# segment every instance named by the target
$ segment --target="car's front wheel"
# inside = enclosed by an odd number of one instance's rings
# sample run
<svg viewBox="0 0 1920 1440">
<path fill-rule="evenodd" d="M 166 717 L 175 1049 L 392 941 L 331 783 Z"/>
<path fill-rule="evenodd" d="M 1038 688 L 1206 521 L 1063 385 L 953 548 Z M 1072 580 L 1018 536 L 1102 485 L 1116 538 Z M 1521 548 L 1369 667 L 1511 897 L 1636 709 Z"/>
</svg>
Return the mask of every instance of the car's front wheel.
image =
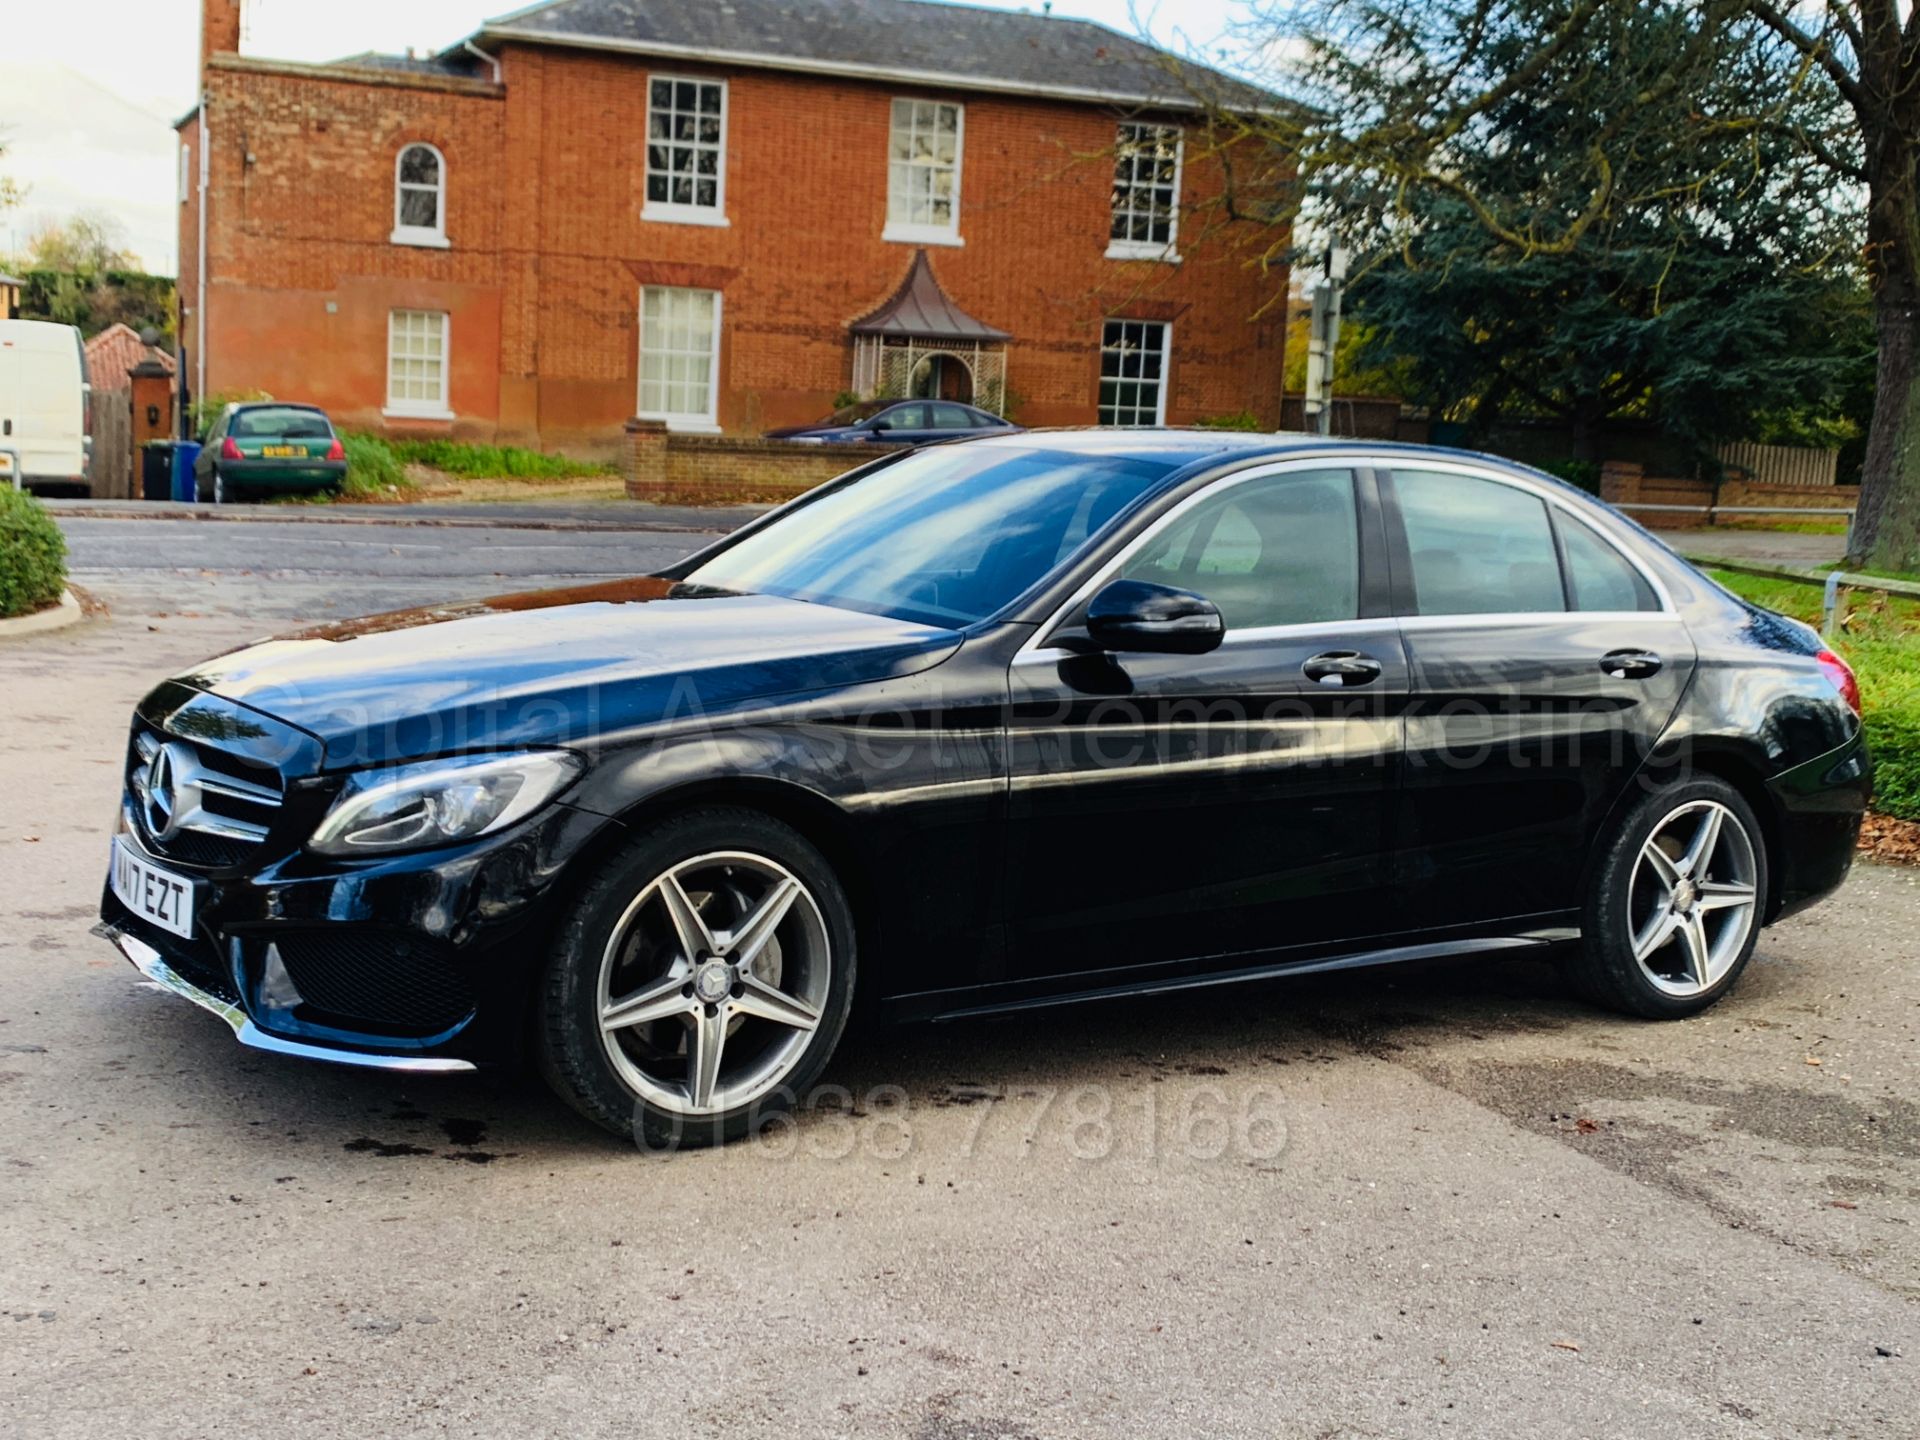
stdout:
<svg viewBox="0 0 1920 1440">
<path fill-rule="evenodd" d="M 1768 876 L 1764 837 L 1752 810 L 1736 790 L 1718 778 L 1704 777 L 1646 795 L 1625 817 L 1596 863 L 1583 915 L 1582 944 L 1567 960 L 1570 977 L 1597 1002 L 1648 1018 L 1680 1018 L 1704 1011 L 1732 987 L 1752 954 L 1763 922 Z"/>
<path fill-rule="evenodd" d="M 855 983 L 855 930 L 844 890 L 822 854 L 792 827 L 751 810 L 718 808 L 683 814 L 658 825 L 607 862 L 574 903 L 556 938 L 539 996 L 541 1067 L 556 1091 L 587 1118 L 652 1148 L 711 1144 L 735 1138 L 792 1108 L 819 1076 L 845 1028 Z"/>
</svg>

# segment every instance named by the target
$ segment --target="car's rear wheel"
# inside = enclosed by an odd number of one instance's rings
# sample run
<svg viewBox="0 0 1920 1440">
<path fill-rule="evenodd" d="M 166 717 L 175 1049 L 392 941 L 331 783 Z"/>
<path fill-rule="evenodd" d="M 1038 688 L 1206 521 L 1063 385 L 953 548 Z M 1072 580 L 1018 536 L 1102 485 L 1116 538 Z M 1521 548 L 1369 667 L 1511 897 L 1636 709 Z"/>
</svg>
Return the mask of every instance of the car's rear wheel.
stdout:
<svg viewBox="0 0 1920 1440">
<path fill-rule="evenodd" d="M 540 995 L 541 1067 L 558 1093 L 590 1120 L 652 1148 L 711 1144 L 738 1137 L 791 1109 L 823 1070 L 845 1027 L 856 977 L 854 927 L 843 889 L 821 853 L 791 827 L 756 812 L 729 808 L 693 812 L 664 822 L 609 861 L 575 902 L 555 942 Z"/>
<path fill-rule="evenodd" d="M 1680 1018 L 1704 1011 L 1731 988 L 1750 958 L 1763 922 L 1768 876 L 1764 837 L 1752 810 L 1735 789 L 1717 778 L 1704 777 L 1647 795 L 1626 815 L 1595 867 L 1583 917 L 1582 944 L 1566 961 L 1570 976 L 1593 1000 L 1648 1018 Z"/>
</svg>

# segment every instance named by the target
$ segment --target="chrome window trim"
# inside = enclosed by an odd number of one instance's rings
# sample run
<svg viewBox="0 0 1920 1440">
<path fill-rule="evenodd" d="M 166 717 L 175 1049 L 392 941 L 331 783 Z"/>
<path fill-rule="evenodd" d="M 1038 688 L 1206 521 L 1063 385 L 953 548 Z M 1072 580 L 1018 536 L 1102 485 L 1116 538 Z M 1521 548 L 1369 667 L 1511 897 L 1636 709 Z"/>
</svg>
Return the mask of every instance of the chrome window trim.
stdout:
<svg viewBox="0 0 1920 1440">
<path fill-rule="evenodd" d="M 1533 624 L 1564 623 L 1571 620 L 1601 622 L 1640 621 L 1656 623 L 1679 623 L 1681 616 L 1673 610 L 1643 611 L 1576 611 L 1474 612 L 1399 616 L 1397 621 L 1404 631 L 1417 632 L 1445 628 L 1479 628 Z"/>
<path fill-rule="evenodd" d="M 1015 665 L 1030 657 L 1044 655 L 1055 659 L 1075 653 L 1039 643 L 1056 629 L 1066 615 L 1085 602 L 1151 540 L 1199 504 L 1252 481 L 1297 472 L 1345 470 L 1350 476 L 1376 463 L 1368 458 L 1343 456 L 1290 459 L 1232 474 L 1199 489 L 1156 519 L 1050 615 L 1014 655 Z M 1390 616 L 1363 620 L 1357 617 L 1349 621 L 1334 620 L 1286 626 L 1253 627 L 1239 631 L 1228 630 L 1223 644 L 1234 642 L 1237 635 L 1270 638 L 1278 632 L 1308 632 L 1332 626 L 1354 626 L 1392 620 Z M 1361 519 L 1356 496 L 1356 517 Z"/>
<path fill-rule="evenodd" d="M 1396 464 L 1393 458 L 1381 456 L 1355 462 L 1390 475 L 1397 470 L 1447 474 L 1482 480 L 1516 489 L 1542 500 L 1551 508 L 1580 521 L 1648 583 L 1658 603 L 1657 611 L 1608 612 L 1568 610 L 1564 611 L 1514 612 L 1501 617 L 1475 615 L 1471 612 L 1445 615 L 1412 615 L 1403 617 L 1406 621 L 1441 620 L 1457 623 L 1498 618 L 1572 616 L 1617 618 L 1621 616 L 1645 617 L 1663 613 L 1677 616 L 1676 604 L 1661 578 L 1588 515 L 1557 490 L 1524 477 L 1455 460 L 1421 460 Z"/>
<path fill-rule="evenodd" d="M 1228 630 L 1221 645 L 1283 639 L 1339 627 L 1351 633 L 1373 633 L 1390 627 L 1413 632 L 1441 628 L 1510 626 L 1570 621 L 1678 623 L 1682 618 L 1662 578 L 1566 496 L 1530 478 L 1451 459 L 1423 460 L 1409 465 L 1404 457 L 1358 452 L 1283 460 L 1227 476 L 1196 491 L 1159 518 L 1118 553 L 1096 576 L 1056 609 L 1015 654 L 1013 663 L 1055 663 L 1079 652 L 1041 644 L 1074 609 L 1083 604 L 1153 538 L 1195 506 L 1241 484 L 1291 472 L 1335 469 L 1385 471 L 1420 469 L 1478 479 L 1520 490 L 1583 523 L 1650 585 L 1660 608 L 1649 611 L 1543 611 L 1405 615 Z"/>
</svg>

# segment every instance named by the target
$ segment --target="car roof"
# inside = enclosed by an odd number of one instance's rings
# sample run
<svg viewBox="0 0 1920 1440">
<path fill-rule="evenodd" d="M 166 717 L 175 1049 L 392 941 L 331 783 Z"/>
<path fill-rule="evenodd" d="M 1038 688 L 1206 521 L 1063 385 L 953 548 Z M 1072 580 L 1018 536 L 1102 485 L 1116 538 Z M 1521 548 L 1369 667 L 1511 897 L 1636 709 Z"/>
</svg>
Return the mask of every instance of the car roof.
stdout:
<svg viewBox="0 0 1920 1440">
<path fill-rule="evenodd" d="M 1188 469 L 1207 463 L 1238 463 L 1250 459 L 1322 456 L 1361 459 L 1453 460 L 1525 474 L 1535 479 L 1549 481 L 1571 493 L 1592 499 L 1591 495 L 1550 475 L 1503 457 L 1468 450 L 1388 440 L 1320 436 L 1316 434 L 1280 432 L 1264 433 L 1203 428 L 1136 428 L 1090 427 L 1024 430 L 1009 436 L 985 435 L 958 443 L 1045 451 L 1062 454 L 1135 458 Z"/>
<path fill-rule="evenodd" d="M 265 401 L 231 402 L 229 409 L 235 413 L 261 409 L 281 409 L 306 411 L 324 416 L 326 413 L 320 406 L 299 402 Z"/>
</svg>

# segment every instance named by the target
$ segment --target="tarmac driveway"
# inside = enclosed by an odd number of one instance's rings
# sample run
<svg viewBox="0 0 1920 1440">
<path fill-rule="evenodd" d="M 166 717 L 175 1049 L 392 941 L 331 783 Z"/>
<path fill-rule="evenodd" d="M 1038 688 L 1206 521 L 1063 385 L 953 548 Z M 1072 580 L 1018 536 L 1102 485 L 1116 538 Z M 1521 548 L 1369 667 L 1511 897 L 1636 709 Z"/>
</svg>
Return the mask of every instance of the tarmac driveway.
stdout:
<svg viewBox="0 0 1920 1440">
<path fill-rule="evenodd" d="M 446 594 L 602 570 L 597 544 L 486 530 L 366 536 L 360 549 L 209 551 L 207 525 L 69 521 L 80 577 L 116 605 L 112 619 L 0 649 L 0 1412 L 17 1435 L 461 1434 L 880 1436 L 1912 1435 L 1920 1406 L 1920 1107 L 1918 1103 L 1920 872 L 1863 866 L 1836 902 L 1771 931 L 1737 993 L 1699 1021 L 1649 1026 L 1588 1011 L 1535 963 L 1453 965 L 864 1036 L 829 1071 L 849 1100 L 759 1143 L 659 1160 L 609 1142 L 515 1075 L 400 1082 L 242 1051 L 213 1019 L 153 990 L 86 929 L 95 913 L 127 708 L 157 676 L 286 621 Z M 686 547 L 689 537 L 629 535 L 622 556 Z"/>
</svg>

